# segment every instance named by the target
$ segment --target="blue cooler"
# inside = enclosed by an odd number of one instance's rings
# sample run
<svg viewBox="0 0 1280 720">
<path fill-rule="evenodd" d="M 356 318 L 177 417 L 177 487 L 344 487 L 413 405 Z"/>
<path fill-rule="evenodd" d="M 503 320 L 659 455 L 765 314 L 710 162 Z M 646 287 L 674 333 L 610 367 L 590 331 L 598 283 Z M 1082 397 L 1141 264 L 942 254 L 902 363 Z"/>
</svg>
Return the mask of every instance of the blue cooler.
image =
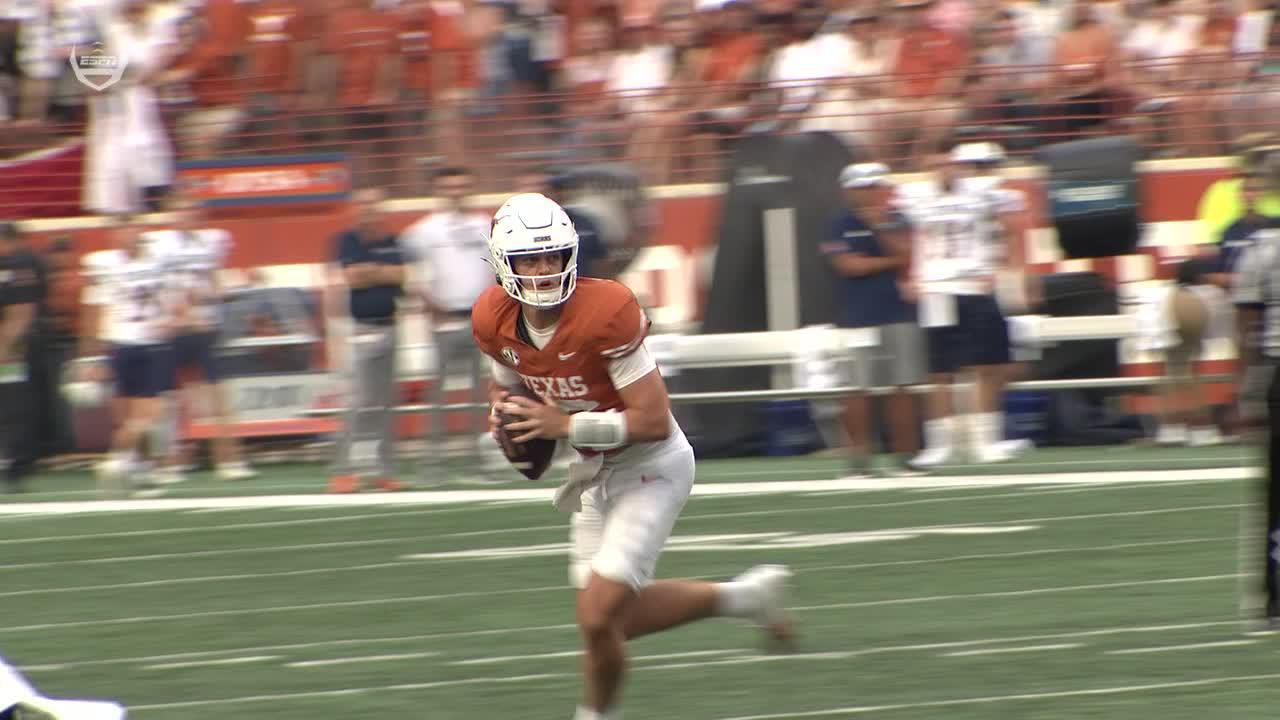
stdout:
<svg viewBox="0 0 1280 720">
<path fill-rule="evenodd" d="M 808 401 L 778 401 L 765 404 L 764 413 L 766 436 L 766 456 L 791 456 L 808 454 L 824 447 L 823 440 L 810 414 L 810 406 Z"/>
<path fill-rule="evenodd" d="M 1010 391 L 1005 394 L 1004 407 L 1006 421 L 1005 438 L 1030 440 L 1038 446 L 1043 446 L 1048 440 L 1048 424 L 1049 398 L 1047 393 L 1028 391 Z"/>
</svg>

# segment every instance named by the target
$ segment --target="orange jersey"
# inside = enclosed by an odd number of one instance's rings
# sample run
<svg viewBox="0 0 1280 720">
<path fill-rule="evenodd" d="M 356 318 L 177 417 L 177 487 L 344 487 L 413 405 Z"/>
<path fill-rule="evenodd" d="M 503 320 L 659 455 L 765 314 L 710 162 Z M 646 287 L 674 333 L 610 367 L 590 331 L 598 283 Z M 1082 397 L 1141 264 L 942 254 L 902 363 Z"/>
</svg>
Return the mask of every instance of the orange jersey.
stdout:
<svg viewBox="0 0 1280 720">
<path fill-rule="evenodd" d="M 573 294 L 565 304 L 556 330 L 548 344 L 541 350 L 521 337 L 516 325 L 520 314 L 520 303 L 508 296 L 501 287 L 492 286 L 482 294 L 472 310 L 473 336 L 482 351 L 521 376 L 523 383 L 545 400 L 553 401 L 567 412 L 624 410 L 625 406 L 608 373 L 610 361 L 630 354 L 640 348 L 649 328 L 649 322 L 633 293 L 625 286 L 610 280 L 580 278 Z"/>
</svg>

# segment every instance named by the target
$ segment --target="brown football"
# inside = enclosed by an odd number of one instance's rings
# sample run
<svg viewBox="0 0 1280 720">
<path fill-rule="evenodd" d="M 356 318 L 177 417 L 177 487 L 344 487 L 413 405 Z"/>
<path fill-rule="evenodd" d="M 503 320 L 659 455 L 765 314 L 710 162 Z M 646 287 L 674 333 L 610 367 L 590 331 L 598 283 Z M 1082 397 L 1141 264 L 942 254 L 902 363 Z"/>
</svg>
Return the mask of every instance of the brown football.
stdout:
<svg viewBox="0 0 1280 720">
<path fill-rule="evenodd" d="M 506 431 L 505 426 L 509 423 L 517 422 L 523 418 L 500 411 L 500 426 L 495 432 L 495 437 L 502 449 L 505 456 L 517 470 L 530 480 L 538 480 L 549 467 L 556 450 L 556 440 L 539 438 L 523 443 L 516 443 L 512 438 L 519 434 Z M 540 403 L 542 399 L 524 385 L 509 389 L 511 394 L 526 397 Z"/>
</svg>

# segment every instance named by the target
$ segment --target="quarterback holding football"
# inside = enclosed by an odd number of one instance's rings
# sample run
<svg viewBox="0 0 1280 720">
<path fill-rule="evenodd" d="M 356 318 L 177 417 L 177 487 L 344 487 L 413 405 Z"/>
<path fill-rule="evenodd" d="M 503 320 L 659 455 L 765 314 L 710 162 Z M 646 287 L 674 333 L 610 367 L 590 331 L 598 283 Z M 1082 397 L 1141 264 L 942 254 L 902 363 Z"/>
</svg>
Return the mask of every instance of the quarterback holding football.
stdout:
<svg viewBox="0 0 1280 720">
<path fill-rule="evenodd" d="M 491 430 L 525 475 L 536 476 L 545 466 L 531 449 L 536 442 L 567 441 L 579 454 L 555 496 L 555 506 L 571 515 L 570 581 L 576 589 L 576 618 L 584 645 L 584 696 L 575 716 L 579 720 L 602 720 L 621 717 L 617 709 L 625 662 L 625 641 L 712 616 L 744 618 L 759 623 L 772 643 L 788 642 L 792 631 L 782 603 L 789 572 L 784 566 L 760 565 L 725 583 L 653 579 L 657 560 L 689 495 L 694 477 L 694 452 L 672 414 L 666 386 L 644 342 L 650 324 L 632 292 L 618 282 L 577 277 L 578 236 L 569 218 L 557 203 L 537 193 L 512 196 L 494 215 L 487 246 L 498 283 L 479 298 L 472 312 L 474 338 L 493 363 Z"/>
</svg>

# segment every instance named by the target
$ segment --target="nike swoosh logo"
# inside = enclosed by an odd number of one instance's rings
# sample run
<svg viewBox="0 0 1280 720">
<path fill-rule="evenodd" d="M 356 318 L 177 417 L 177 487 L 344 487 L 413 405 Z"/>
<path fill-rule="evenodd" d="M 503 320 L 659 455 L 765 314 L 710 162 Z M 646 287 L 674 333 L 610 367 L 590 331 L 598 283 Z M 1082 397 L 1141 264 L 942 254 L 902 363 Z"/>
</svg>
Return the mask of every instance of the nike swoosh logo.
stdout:
<svg viewBox="0 0 1280 720">
<path fill-rule="evenodd" d="M 562 361 L 567 360 L 575 356 L 578 353 L 577 352 L 563 353 L 559 353 L 558 358 Z"/>
</svg>

